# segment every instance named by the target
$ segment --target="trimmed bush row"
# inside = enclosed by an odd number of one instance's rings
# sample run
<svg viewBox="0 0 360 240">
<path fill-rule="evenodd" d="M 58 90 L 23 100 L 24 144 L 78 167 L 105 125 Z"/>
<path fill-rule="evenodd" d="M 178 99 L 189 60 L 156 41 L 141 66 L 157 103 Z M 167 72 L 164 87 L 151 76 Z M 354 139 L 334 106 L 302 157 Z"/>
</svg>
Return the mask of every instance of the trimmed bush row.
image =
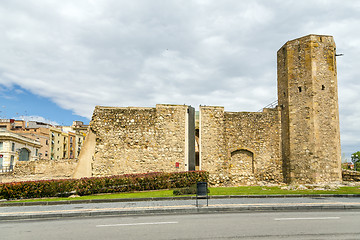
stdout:
<svg viewBox="0 0 360 240">
<path fill-rule="evenodd" d="M 81 196 L 102 193 L 111 193 L 166 189 L 187 187 L 198 182 L 206 182 L 208 179 L 208 173 L 204 171 L 193 171 L 189 172 L 161 173 L 132 174 L 106 177 L 99 177 L 76 179 L 53 180 L 31 181 L 24 182 L 2 183 L 0 185 L 0 199 L 19 199 L 36 198 L 51 197 L 68 196 L 72 194 L 77 194 Z"/>
</svg>

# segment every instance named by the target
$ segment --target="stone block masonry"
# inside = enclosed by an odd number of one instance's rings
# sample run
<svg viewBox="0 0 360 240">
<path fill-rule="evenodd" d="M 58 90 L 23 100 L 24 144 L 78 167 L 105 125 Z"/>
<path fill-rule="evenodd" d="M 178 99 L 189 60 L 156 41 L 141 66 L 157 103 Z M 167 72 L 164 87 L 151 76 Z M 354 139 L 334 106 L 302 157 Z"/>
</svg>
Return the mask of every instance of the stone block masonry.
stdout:
<svg viewBox="0 0 360 240">
<path fill-rule="evenodd" d="M 96 140 L 93 157 L 91 160 L 91 176 L 106 176 L 133 173 L 156 172 L 169 172 L 193 170 L 195 158 L 195 137 L 189 137 L 189 131 L 194 131 L 195 122 L 193 117 L 188 116 L 195 113 L 192 107 L 184 105 L 166 105 L 160 104 L 153 108 L 142 108 L 130 107 L 126 108 L 108 107 L 96 107 L 90 125 L 90 130 L 96 135 Z"/>
<path fill-rule="evenodd" d="M 60 160 L 48 160 L 26 161 L 20 161 L 15 165 L 14 172 L 11 172 L 0 174 L 0 183 L 3 182 L 31 181 L 37 180 L 62 179 L 72 178 L 72 176 L 78 163 L 77 159 L 62 159 Z"/>
<path fill-rule="evenodd" d="M 218 107 L 200 106 L 200 155 L 201 169 L 210 172 L 210 182 L 214 185 L 220 185 L 231 186 L 255 184 L 259 181 L 276 182 L 282 182 L 282 167 L 280 135 L 281 134 L 280 113 L 279 108 L 271 109 L 266 109 L 262 112 L 225 112 L 223 107 Z"/>
<path fill-rule="evenodd" d="M 282 136 L 282 149 L 285 181 L 289 183 L 312 183 L 341 181 L 341 158 L 337 86 L 336 61 L 336 47 L 332 36 L 310 35 L 287 42 L 278 52 L 278 99 L 281 110 Z"/>
</svg>

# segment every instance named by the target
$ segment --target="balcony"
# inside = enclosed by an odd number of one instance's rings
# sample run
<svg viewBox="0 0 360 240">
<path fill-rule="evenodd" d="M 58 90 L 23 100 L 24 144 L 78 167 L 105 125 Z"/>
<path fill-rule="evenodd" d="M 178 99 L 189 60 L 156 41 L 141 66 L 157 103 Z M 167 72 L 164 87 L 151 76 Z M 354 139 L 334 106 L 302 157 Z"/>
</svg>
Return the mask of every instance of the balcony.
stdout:
<svg viewBox="0 0 360 240">
<path fill-rule="evenodd" d="M 13 172 L 14 168 L 14 165 L 5 166 L 1 166 L 0 164 L 0 173 Z"/>
</svg>

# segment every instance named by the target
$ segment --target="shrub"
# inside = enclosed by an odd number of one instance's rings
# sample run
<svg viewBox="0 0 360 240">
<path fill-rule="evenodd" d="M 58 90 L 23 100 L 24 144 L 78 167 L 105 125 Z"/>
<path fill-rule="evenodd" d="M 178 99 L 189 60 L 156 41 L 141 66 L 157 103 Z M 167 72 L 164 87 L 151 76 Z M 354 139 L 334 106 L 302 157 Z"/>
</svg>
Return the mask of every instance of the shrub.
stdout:
<svg viewBox="0 0 360 240">
<path fill-rule="evenodd" d="M 116 176 L 75 179 L 53 180 L 31 181 L 24 182 L 2 183 L 0 185 L 0 199 L 15 199 L 38 198 L 47 197 L 68 196 L 74 193 L 80 195 L 88 195 L 102 193 L 108 193 L 125 192 L 151 190 L 178 188 L 188 187 L 197 182 L 208 181 L 208 173 L 203 171 L 192 171 L 190 172 L 162 173 L 132 174 L 122 175 Z"/>
<path fill-rule="evenodd" d="M 197 194 L 197 184 L 194 184 L 188 187 L 182 188 L 181 188 L 173 190 L 173 195 L 192 195 Z M 207 188 L 207 192 L 209 195 L 210 191 L 209 188 Z"/>
<path fill-rule="evenodd" d="M 189 187 L 182 188 L 173 190 L 173 195 L 191 195 L 196 194 L 197 190 L 197 186 L 198 185 L 194 184 Z"/>
</svg>

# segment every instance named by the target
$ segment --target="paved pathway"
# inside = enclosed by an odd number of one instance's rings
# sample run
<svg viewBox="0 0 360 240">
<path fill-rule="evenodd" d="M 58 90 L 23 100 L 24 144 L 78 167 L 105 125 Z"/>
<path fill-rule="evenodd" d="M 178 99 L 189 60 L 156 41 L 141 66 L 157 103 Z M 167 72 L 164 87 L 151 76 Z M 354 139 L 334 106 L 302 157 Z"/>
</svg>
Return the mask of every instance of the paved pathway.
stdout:
<svg viewBox="0 0 360 240">
<path fill-rule="evenodd" d="M 223 196 L 208 200 L 210 205 L 206 206 L 206 199 L 199 199 L 199 205 L 197 208 L 195 199 L 146 199 L 126 199 L 111 200 L 111 202 L 90 202 L 92 201 L 67 202 L 71 204 L 64 204 L 64 202 L 52 202 L 40 203 L 45 205 L 33 205 L 37 203 L 28 203 L 24 206 L 8 205 L 5 203 L 0 203 L 0 220 L 25 219 L 50 218 L 67 217 L 121 215 L 165 214 L 198 213 L 233 212 L 260 211 L 273 211 L 302 210 L 306 211 L 317 210 L 327 210 L 331 209 L 336 210 L 360 210 L 360 197 L 296 197 L 252 197 L 244 198 Z"/>
</svg>

